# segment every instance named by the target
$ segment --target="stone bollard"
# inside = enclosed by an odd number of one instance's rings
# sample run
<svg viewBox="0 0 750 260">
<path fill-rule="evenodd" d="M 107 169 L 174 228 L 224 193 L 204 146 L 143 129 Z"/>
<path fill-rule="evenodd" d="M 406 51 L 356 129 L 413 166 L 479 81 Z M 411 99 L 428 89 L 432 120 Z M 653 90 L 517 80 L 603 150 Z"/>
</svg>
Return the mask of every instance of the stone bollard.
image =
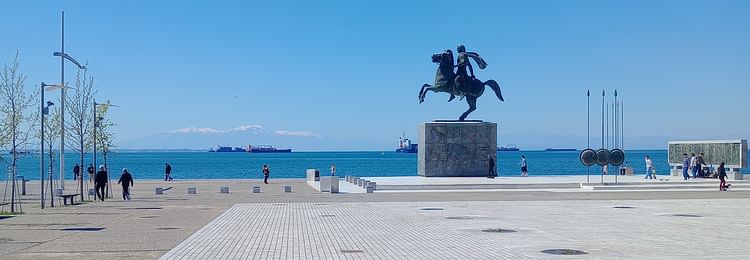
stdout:
<svg viewBox="0 0 750 260">
<path fill-rule="evenodd" d="M 330 192 L 333 193 L 339 193 L 339 178 L 335 177 L 336 176 L 331 176 L 330 187 Z"/>
<path fill-rule="evenodd" d="M 253 186 L 252 189 L 252 193 L 260 193 L 261 191 L 261 190 L 260 186 Z"/>
<path fill-rule="evenodd" d="M 350 176 L 351 175 L 346 175 L 345 177 L 345 181 L 348 182 L 349 182 Z"/>
<path fill-rule="evenodd" d="M 357 186 L 361 187 L 365 187 L 364 186 L 365 179 L 359 179 L 357 183 Z"/>
<path fill-rule="evenodd" d="M 227 193 L 228 195 L 229 191 L 229 187 L 227 186 L 224 186 L 220 187 L 220 193 Z"/>
<path fill-rule="evenodd" d="M 368 187 L 371 182 L 370 180 L 365 180 L 363 184 L 363 188 L 364 188 Z"/>
<path fill-rule="evenodd" d="M 376 182 L 372 181 L 374 182 L 370 182 L 369 185 L 370 186 L 374 189 L 372 190 L 376 190 Z"/>
<path fill-rule="evenodd" d="M 163 193 L 163 188 L 159 187 L 156 187 L 155 190 L 155 194 L 158 195 L 162 195 Z"/>
<path fill-rule="evenodd" d="M 333 176 L 321 176 L 320 179 L 319 188 L 320 192 L 330 192 L 332 178 L 336 178 Z"/>
<path fill-rule="evenodd" d="M 284 192 L 288 193 L 292 192 L 292 186 L 288 185 L 285 185 L 284 188 Z"/>
<path fill-rule="evenodd" d="M 367 186 L 366 189 L 366 193 L 373 193 L 374 189 L 375 188 L 371 186 Z"/>
<path fill-rule="evenodd" d="M 93 188 L 89 188 L 88 191 L 88 195 L 93 196 L 95 196 L 95 190 Z"/>
<path fill-rule="evenodd" d="M 188 187 L 187 190 L 187 194 L 197 194 L 196 187 Z"/>
<path fill-rule="evenodd" d="M 353 185 L 357 185 L 358 181 L 359 181 L 359 177 L 353 177 L 351 181 L 351 182 Z"/>
</svg>

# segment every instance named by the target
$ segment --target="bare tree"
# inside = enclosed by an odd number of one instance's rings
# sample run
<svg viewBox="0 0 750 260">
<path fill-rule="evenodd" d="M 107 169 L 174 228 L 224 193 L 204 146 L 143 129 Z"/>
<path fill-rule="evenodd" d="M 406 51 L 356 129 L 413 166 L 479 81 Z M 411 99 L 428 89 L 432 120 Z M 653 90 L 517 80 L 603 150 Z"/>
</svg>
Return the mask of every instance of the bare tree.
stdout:
<svg viewBox="0 0 750 260">
<path fill-rule="evenodd" d="M 93 77 L 87 76 L 87 69 L 77 71 L 76 78 L 74 95 L 70 96 L 66 96 L 66 113 L 71 117 L 65 121 L 67 138 L 69 138 L 74 142 L 66 142 L 67 147 L 78 152 L 80 156 L 80 165 L 84 165 L 84 155 L 91 148 L 92 142 L 91 134 L 93 125 L 93 116 L 92 111 L 93 101 L 93 97 L 96 93 L 94 86 L 94 81 Z M 79 178 L 78 181 L 81 201 L 83 201 L 83 178 Z"/>
<path fill-rule="evenodd" d="M 11 212 L 15 212 L 17 193 L 17 184 L 16 180 L 17 172 L 17 162 L 21 154 L 26 152 L 20 150 L 21 147 L 26 145 L 28 141 L 36 122 L 35 102 L 38 91 L 34 91 L 28 95 L 25 90 L 25 84 L 26 76 L 19 71 L 19 52 L 17 51 L 14 59 L 10 65 L 4 64 L 3 70 L 0 74 L 0 116 L 2 120 L 0 127 L 3 133 L 4 145 L 10 152 L 10 171 L 12 181 L 11 188 Z"/>
<path fill-rule="evenodd" d="M 108 158 L 112 153 L 112 149 L 116 146 L 113 144 L 114 140 L 114 135 L 111 131 L 111 127 L 117 126 L 106 116 L 109 108 L 109 100 L 107 103 L 99 105 L 96 108 L 97 117 L 96 118 L 97 122 L 95 123 L 96 131 L 96 146 L 98 151 L 101 151 L 103 157 L 105 169 L 109 170 L 108 163 Z M 108 174 L 108 186 L 107 190 L 108 194 L 111 194 L 111 174 Z"/>
<path fill-rule="evenodd" d="M 50 198 L 52 198 L 54 176 L 53 171 L 55 156 L 56 155 L 55 151 L 58 147 L 54 146 L 60 135 L 61 130 L 60 113 L 61 113 L 59 109 L 54 109 L 54 107 L 49 107 L 49 114 L 45 116 L 44 124 L 45 126 L 45 130 L 44 143 L 48 152 L 48 179 L 49 177 Z M 38 131 L 37 137 L 41 139 L 41 133 L 42 132 Z"/>
</svg>

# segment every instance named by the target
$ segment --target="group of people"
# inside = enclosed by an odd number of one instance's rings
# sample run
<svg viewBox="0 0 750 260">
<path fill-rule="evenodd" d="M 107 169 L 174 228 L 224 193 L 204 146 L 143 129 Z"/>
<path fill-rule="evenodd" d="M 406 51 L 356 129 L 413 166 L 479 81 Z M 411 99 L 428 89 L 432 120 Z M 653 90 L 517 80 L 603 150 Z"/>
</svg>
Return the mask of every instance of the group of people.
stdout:
<svg viewBox="0 0 750 260">
<path fill-rule="evenodd" d="M 79 180 L 77 179 L 82 178 L 81 167 L 77 162 L 73 168 L 74 178 L 74 180 Z M 94 177 L 94 173 L 95 169 L 93 164 L 90 164 L 87 169 L 87 170 L 89 177 L 89 182 L 93 181 Z"/>
<path fill-rule="evenodd" d="M 104 201 L 106 194 L 106 188 L 108 184 L 109 179 L 107 170 L 104 165 L 100 165 L 98 171 L 94 174 L 89 174 L 94 176 L 89 179 L 93 179 L 95 190 L 95 200 L 98 199 L 101 201 Z M 130 194 L 129 189 L 134 185 L 132 176 L 126 168 L 123 168 L 122 173 L 117 183 L 122 185 L 122 196 L 123 200 L 130 200 Z M 93 164 L 89 168 L 89 172 L 93 172 Z M 76 174 L 76 178 L 80 178 L 80 176 Z M 74 167 L 74 174 L 76 171 Z M 78 165 L 74 166 L 78 168 Z"/>
<path fill-rule="evenodd" d="M 487 178 L 493 179 L 497 176 L 497 172 L 495 166 L 495 159 L 490 155 L 488 155 L 488 167 L 489 173 Z M 525 155 L 521 155 L 521 160 L 518 164 L 520 165 L 521 175 L 521 177 L 527 177 L 528 175 L 528 164 Z"/>
<path fill-rule="evenodd" d="M 703 168 L 706 164 L 704 160 L 704 154 L 700 153 L 697 157 L 695 153 L 691 153 L 690 158 L 685 152 L 683 155 L 683 176 L 684 180 L 688 180 L 692 177 L 693 179 L 698 178 L 705 177 L 704 173 Z M 690 177 L 689 171 L 693 174 Z"/>
</svg>

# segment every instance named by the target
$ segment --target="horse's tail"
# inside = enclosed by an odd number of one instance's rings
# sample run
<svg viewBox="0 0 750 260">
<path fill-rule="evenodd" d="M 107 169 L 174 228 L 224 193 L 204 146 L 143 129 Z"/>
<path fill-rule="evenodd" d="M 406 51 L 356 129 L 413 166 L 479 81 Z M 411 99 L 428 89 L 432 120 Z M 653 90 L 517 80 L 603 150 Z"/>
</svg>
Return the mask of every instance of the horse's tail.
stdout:
<svg viewBox="0 0 750 260">
<path fill-rule="evenodd" d="M 486 86 L 488 86 L 493 89 L 493 90 L 500 101 L 504 101 L 499 84 L 496 81 L 492 80 L 488 80 L 484 82 L 485 87 Z"/>
</svg>

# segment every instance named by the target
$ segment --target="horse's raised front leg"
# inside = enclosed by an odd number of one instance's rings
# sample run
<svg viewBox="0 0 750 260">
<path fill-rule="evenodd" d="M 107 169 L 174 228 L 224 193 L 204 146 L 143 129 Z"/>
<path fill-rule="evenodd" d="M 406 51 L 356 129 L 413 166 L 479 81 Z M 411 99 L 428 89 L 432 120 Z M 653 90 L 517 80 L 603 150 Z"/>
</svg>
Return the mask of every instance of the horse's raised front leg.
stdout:
<svg viewBox="0 0 750 260">
<path fill-rule="evenodd" d="M 459 121 L 464 121 L 467 116 L 476 109 L 476 103 L 477 97 L 471 96 L 467 96 L 466 99 L 469 106 L 469 109 L 465 112 L 459 117 Z"/>
<path fill-rule="evenodd" d="M 424 101 L 425 96 L 427 92 L 426 88 L 428 88 L 432 86 L 429 84 L 423 84 L 422 88 L 420 89 L 419 96 L 419 103 L 423 103 Z"/>
</svg>

